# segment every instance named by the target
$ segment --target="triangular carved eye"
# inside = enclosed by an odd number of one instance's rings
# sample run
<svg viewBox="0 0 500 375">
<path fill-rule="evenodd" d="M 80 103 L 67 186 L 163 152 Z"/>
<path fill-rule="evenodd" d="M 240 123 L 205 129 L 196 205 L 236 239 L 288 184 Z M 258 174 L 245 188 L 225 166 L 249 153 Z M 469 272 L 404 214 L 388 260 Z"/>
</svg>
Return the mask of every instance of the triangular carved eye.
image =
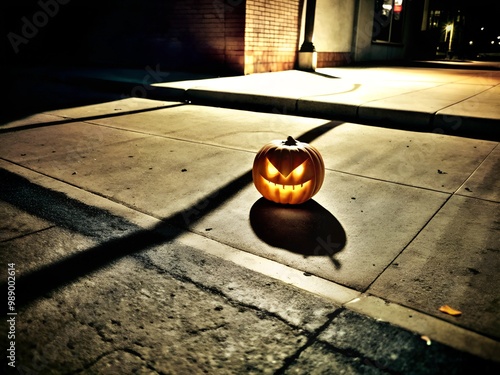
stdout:
<svg viewBox="0 0 500 375">
<path fill-rule="evenodd" d="M 307 161 L 308 160 L 306 160 L 292 171 L 293 177 L 296 179 L 300 179 L 303 177 L 305 170 L 305 165 Z"/>
<path fill-rule="evenodd" d="M 304 176 L 305 170 L 305 165 L 307 162 L 307 160 L 302 163 L 299 165 L 287 175 L 286 176 L 282 173 L 276 167 L 270 160 L 266 158 L 266 167 L 267 177 L 269 178 L 273 178 L 280 174 L 284 177 L 288 179 L 288 176 L 292 175 L 294 179 L 299 180 Z"/>
<path fill-rule="evenodd" d="M 298 152 L 289 152 L 285 150 L 274 152 L 270 152 L 266 155 L 266 159 L 274 166 L 283 177 L 287 178 L 292 172 L 296 168 L 308 159 L 308 155 L 305 151 L 304 153 Z"/>
<path fill-rule="evenodd" d="M 266 169 L 268 177 L 274 177 L 280 173 L 278 169 L 266 158 Z"/>
</svg>

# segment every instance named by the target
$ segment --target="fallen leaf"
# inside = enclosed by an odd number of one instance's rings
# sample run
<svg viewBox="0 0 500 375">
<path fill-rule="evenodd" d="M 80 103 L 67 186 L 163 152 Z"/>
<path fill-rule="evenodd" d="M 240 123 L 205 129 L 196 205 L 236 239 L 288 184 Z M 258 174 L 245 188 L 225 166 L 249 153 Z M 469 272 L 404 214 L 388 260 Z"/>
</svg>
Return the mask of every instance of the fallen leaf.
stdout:
<svg viewBox="0 0 500 375">
<path fill-rule="evenodd" d="M 463 313 L 462 312 L 451 307 L 447 305 L 444 305 L 440 307 L 439 310 L 440 311 L 447 314 L 454 316 L 459 316 Z"/>
<path fill-rule="evenodd" d="M 422 334 L 421 339 L 427 342 L 425 343 L 429 346 L 430 346 L 432 342 L 431 343 L 431 339 L 427 336 L 423 335 Z"/>
</svg>

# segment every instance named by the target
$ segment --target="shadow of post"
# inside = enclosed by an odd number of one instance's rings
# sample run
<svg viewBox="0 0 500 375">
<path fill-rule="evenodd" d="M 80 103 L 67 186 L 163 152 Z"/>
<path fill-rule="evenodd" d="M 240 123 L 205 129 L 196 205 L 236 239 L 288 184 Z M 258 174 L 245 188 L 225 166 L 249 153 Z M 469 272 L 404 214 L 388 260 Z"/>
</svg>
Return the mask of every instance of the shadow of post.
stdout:
<svg viewBox="0 0 500 375">
<path fill-rule="evenodd" d="M 174 240 L 196 222 L 219 207 L 252 182 L 252 171 L 248 171 L 198 201 L 194 205 L 165 218 L 154 228 L 144 229 L 106 211 L 93 207 L 87 206 L 60 193 L 32 183 L 26 179 L 6 170 L 0 169 L 0 180 L 2 184 L 0 191 L 0 199 L 13 205 L 31 214 L 49 221 L 58 226 L 96 239 L 100 243 L 93 247 L 34 270 L 16 279 L 16 289 L 20 291 L 16 301 L 16 307 L 23 308 L 40 298 L 83 277 L 91 274 L 126 256 L 135 255 L 151 248 Z M 309 142 L 341 124 L 341 122 L 332 121 L 310 130 L 297 138 L 305 142 Z M 0 281 L 0 289 L 6 290 L 8 284 Z M 328 241 L 332 238 L 325 237 L 323 241 Z M 323 212 L 322 216 L 328 216 Z"/>
</svg>

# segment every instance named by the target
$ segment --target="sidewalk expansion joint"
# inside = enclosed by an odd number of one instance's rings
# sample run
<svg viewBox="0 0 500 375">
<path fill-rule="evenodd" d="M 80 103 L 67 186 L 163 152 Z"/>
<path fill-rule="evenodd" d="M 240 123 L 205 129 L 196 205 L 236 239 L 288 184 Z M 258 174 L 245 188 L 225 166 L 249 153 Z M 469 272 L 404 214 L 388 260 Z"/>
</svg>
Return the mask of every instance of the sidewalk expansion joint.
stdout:
<svg viewBox="0 0 500 375">
<path fill-rule="evenodd" d="M 433 219 L 441 210 L 451 198 L 454 194 L 450 194 L 444 201 L 428 219 L 422 226 L 408 242 L 405 246 L 403 246 L 400 252 L 396 254 L 392 260 L 388 262 L 387 266 L 383 268 L 379 274 L 371 281 L 363 291 L 363 293 L 367 293 L 371 287 L 381 276 L 387 269 L 389 269 L 396 260 L 410 245 L 426 228 Z"/>
<path fill-rule="evenodd" d="M 295 330 L 303 330 L 302 327 L 293 324 L 276 313 L 263 309 L 251 304 L 236 300 L 225 293 L 216 287 L 205 285 L 188 277 L 167 270 L 155 264 L 149 259 L 147 255 L 141 254 L 132 254 L 131 257 L 142 264 L 146 268 L 161 274 L 166 274 L 175 279 L 181 282 L 185 282 L 191 284 L 201 290 L 220 297 L 235 307 L 248 309 L 253 311 L 260 317 L 264 317 L 278 320 Z M 222 328 L 222 325 L 208 329 L 211 330 Z M 305 335 L 309 333 L 305 330 L 304 330 Z"/>
<path fill-rule="evenodd" d="M 330 351 L 337 353 L 344 357 L 358 360 L 365 365 L 371 367 L 375 368 L 389 374 L 397 374 L 399 373 L 388 368 L 374 359 L 369 358 L 357 350 L 352 348 L 346 349 L 339 348 L 329 343 L 319 339 L 320 335 L 331 325 L 333 324 L 336 318 L 346 311 L 346 307 L 340 307 L 340 308 L 329 314 L 328 319 L 322 326 L 316 329 L 313 333 L 309 335 L 308 339 L 304 345 L 299 348 L 295 353 L 285 359 L 283 366 L 274 373 L 274 375 L 284 375 L 288 369 L 295 364 L 303 352 L 314 345 L 319 344 L 329 348 Z"/>
<path fill-rule="evenodd" d="M 277 375 L 283 375 L 288 368 L 300 357 L 301 353 L 311 346 L 316 342 L 318 337 L 332 322 L 337 316 L 345 310 L 345 308 L 341 307 L 328 315 L 328 320 L 324 323 L 311 334 L 309 335 L 308 339 L 305 344 L 301 347 L 293 354 L 284 360 L 284 365 L 273 374 Z"/>
<path fill-rule="evenodd" d="M 58 227 L 55 225 L 51 225 L 44 228 L 38 230 L 32 231 L 28 233 L 24 233 L 17 236 L 12 237 L 0 240 L 0 243 L 5 243 L 10 241 L 17 240 L 34 235 L 45 232 L 46 231 Z"/>
<path fill-rule="evenodd" d="M 483 159 L 471 173 L 466 177 L 461 185 L 457 188 L 453 194 L 454 195 L 456 195 L 465 196 L 470 198 L 474 198 L 486 201 L 492 201 L 487 199 L 479 197 L 472 197 L 468 195 L 463 194 L 459 194 L 458 192 L 467 182 L 479 169 L 494 152 L 498 147 L 500 150 L 500 143 L 497 143 L 497 145 L 491 149 L 491 150 Z M 499 203 L 495 201 L 494 201 L 492 202 Z"/>
<path fill-rule="evenodd" d="M 161 106 L 128 111 L 124 112 L 111 113 L 100 115 L 81 117 L 76 118 L 63 116 L 57 114 L 47 113 L 53 116 L 60 117 L 61 120 L 25 125 L 4 129 L 0 129 L 0 134 L 17 132 L 30 129 L 41 128 L 50 126 L 63 125 L 78 122 L 91 123 L 96 120 L 129 115 L 154 111 L 158 110 L 172 107 L 176 107 L 185 105 L 184 103 L 180 103 L 169 106 Z"/>
<path fill-rule="evenodd" d="M 433 115 L 437 114 L 437 112 L 450 107 L 466 101 L 477 96 L 482 94 L 496 86 L 497 85 L 491 85 L 487 88 L 486 88 L 480 92 L 478 92 L 462 99 L 455 102 L 442 108 L 434 113 Z"/>
<path fill-rule="evenodd" d="M 347 175 L 361 178 L 371 180 L 383 182 L 396 185 L 407 187 L 429 191 L 448 195 L 452 195 L 453 193 L 448 192 L 427 187 L 408 184 L 401 182 L 388 180 L 380 178 L 362 175 L 350 172 L 329 168 L 324 169 L 330 171 Z"/>
</svg>

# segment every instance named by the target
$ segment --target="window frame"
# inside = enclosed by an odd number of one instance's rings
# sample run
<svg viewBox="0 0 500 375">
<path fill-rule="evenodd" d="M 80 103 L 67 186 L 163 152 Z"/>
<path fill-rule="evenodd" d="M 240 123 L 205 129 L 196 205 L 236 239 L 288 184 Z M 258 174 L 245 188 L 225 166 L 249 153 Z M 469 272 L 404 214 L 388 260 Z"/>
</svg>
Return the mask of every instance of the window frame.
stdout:
<svg viewBox="0 0 500 375">
<path fill-rule="evenodd" d="M 383 19 L 382 11 L 384 3 L 389 0 L 375 0 L 374 5 L 374 10 L 372 34 L 372 43 L 374 44 L 393 45 L 400 46 L 404 44 L 404 17 L 407 4 L 403 0 L 390 0 L 390 15 L 387 19 Z M 401 22 L 400 26 L 400 31 L 394 33 L 393 26 L 394 22 Z M 394 18 L 396 14 L 394 10 L 396 5 L 401 6 L 401 11 L 398 12 L 399 20 Z M 380 38 L 381 31 L 387 31 L 387 37 Z M 378 5 L 380 5 L 380 9 L 376 9 Z M 401 4 L 396 4 L 397 1 Z M 388 25 L 388 31 L 386 28 Z"/>
</svg>

